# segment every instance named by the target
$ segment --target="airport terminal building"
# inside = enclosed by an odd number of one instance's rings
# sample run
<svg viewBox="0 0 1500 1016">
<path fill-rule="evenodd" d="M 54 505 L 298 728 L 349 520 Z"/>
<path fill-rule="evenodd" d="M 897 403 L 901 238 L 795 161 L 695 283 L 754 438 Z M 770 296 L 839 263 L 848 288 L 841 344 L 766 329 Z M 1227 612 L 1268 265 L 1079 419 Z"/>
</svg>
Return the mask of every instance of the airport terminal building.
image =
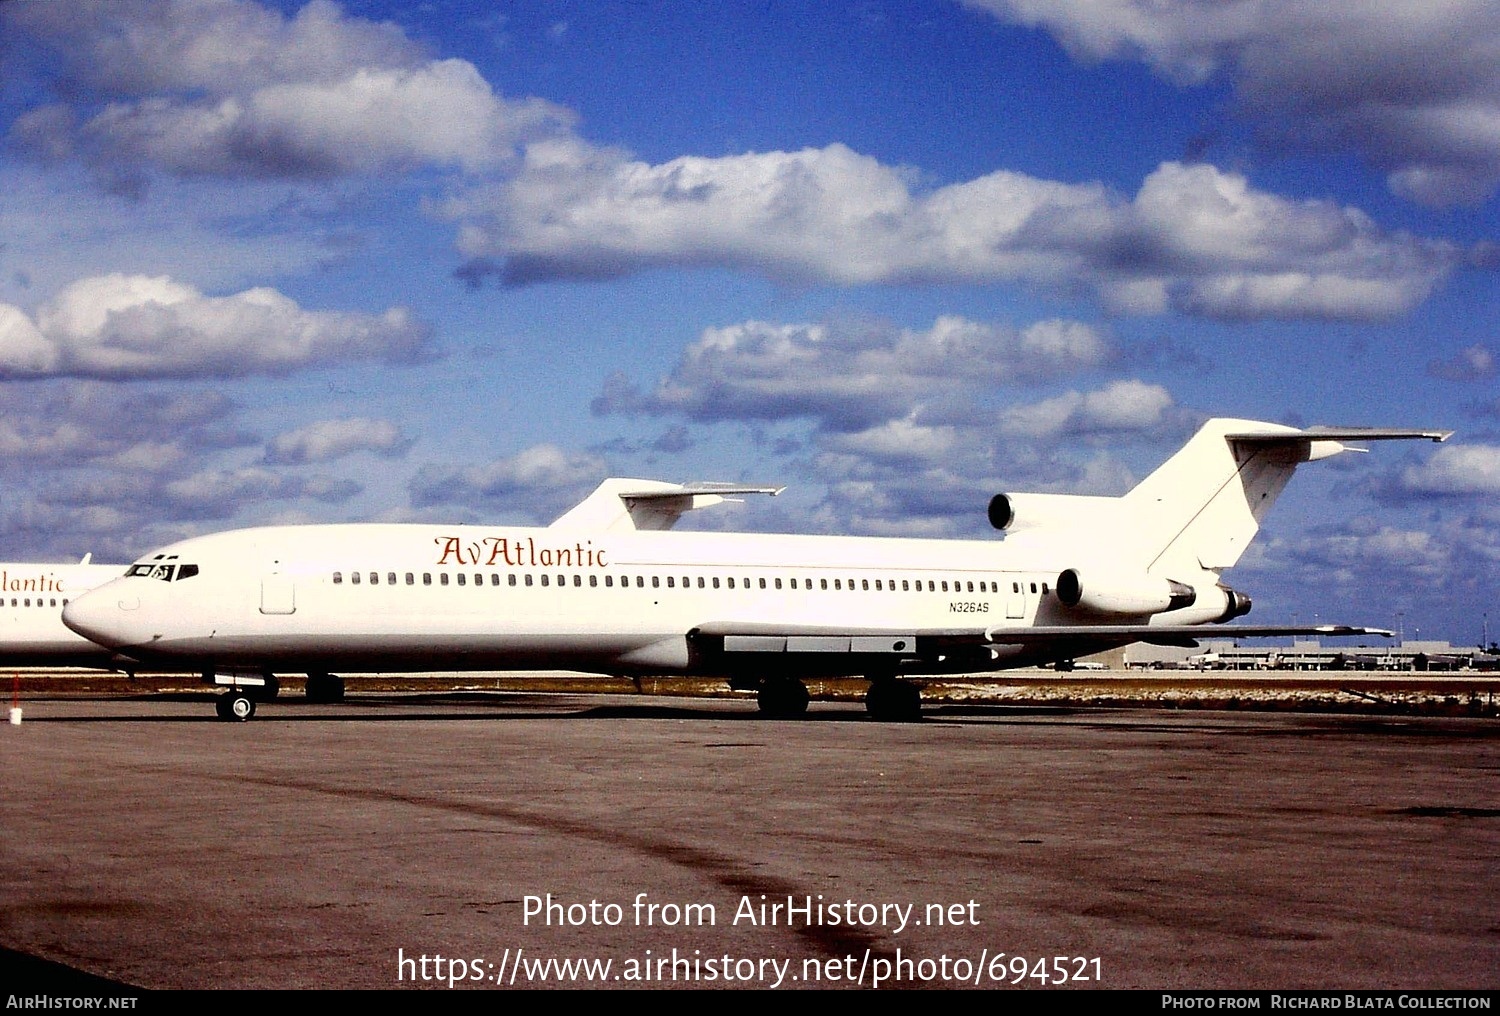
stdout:
<svg viewBox="0 0 1500 1016">
<path fill-rule="evenodd" d="M 1408 640 L 1397 645 L 1375 646 L 1324 645 L 1317 640 L 1296 640 L 1290 646 L 1238 645 L 1233 640 L 1203 640 L 1200 648 L 1192 649 L 1136 643 L 1123 649 L 1123 666 L 1128 669 L 1268 670 L 1450 671 L 1454 670 L 1500 670 L 1500 657 L 1476 647 L 1453 646 L 1444 640 Z"/>
</svg>

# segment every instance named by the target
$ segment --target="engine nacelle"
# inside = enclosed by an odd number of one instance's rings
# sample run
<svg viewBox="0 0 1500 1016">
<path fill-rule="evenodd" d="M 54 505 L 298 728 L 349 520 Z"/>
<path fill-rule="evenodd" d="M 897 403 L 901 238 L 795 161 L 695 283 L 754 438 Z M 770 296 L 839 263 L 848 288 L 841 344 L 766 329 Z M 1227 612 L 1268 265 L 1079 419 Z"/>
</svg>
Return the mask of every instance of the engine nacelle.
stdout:
<svg viewBox="0 0 1500 1016">
<path fill-rule="evenodd" d="M 1224 586 L 1219 586 L 1218 591 L 1223 594 L 1225 602 L 1225 611 L 1215 620 L 1219 622 L 1226 622 L 1249 613 L 1252 608 L 1252 601 L 1249 596 Z"/>
<path fill-rule="evenodd" d="M 1056 590 L 1059 600 L 1066 606 L 1097 614 L 1139 616 L 1186 608 L 1196 603 L 1197 595 L 1193 586 L 1173 580 L 1146 575 L 1113 575 L 1101 572 L 1084 575 L 1077 569 L 1066 569 L 1057 577 Z"/>
<path fill-rule="evenodd" d="M 998 493 L 990 499 L 987 512 L 990 523 L 996 529 L 1012 533 L 1026 529 L 1045 529 L 1069 527 L 1091 529 L 1107 525 L 1128 525 L 1120 498 L 1087 495 L 1027 493 Z"/>
</svg>

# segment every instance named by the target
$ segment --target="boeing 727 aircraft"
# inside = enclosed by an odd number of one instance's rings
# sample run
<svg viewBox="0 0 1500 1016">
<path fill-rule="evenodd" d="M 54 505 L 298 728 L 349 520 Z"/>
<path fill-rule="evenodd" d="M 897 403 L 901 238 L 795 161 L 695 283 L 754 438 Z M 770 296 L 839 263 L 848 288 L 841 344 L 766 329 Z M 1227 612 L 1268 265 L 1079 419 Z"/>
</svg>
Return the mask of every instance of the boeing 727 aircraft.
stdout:
<svg viewBox="0 0 1500 1016">
<path fill-rule="evenodd" d="M 88 667 L 109 669 L 113 653 L 64 626 L 61 613 L 70 599 L 125 573 L 126 565 L 93 565 L 88 554 L 78 564 L 66 565 L 51 563 L 0 563 L 0 667 Z"/>
<path fill-rule="evenodd" d="M 1344 452 L 1343 441 L 1449 437 L 1445 431 L 1289 427 L 1245 420 L 1214 419 L 1169 460 L 1124 496 L 998 494 L 989 503 L 989 518 L 1004 540 L 969 541 L 669 531 L 680 515 L 738 494 L 779 492 L 765 488 L 610 479 L 549 527 L 536 529 L 405 524 L 306 525 L 248 529 L 183 540 L 141 559 L 122 577 L 68 604 L 63 620 L 83 636 L 142 662 L 192 667 L 232 689 L 220 698 L 220 716 L 246 720 L 278 671 L 306 672 L 312 699 L 341 698 L 343 685 L 333 672 L 559 669 L 626 675 L 716 675 L 757 691 L 764 713 L 787 716 L 805 711 L 809 676 L 864 675 L 871 681 L 866 706 L 876 718 L 906 720 L 920 715 L 918 677 L 1057 662 L 1138 641 L 1193 646 L 1197 637 L 1390 634 L 1366 627 L 1225 625 L 1250 610 L 1250 598 L 1220 583 L 1220 575 L 1238 560 L 1297 465 Z"/>
</svg>

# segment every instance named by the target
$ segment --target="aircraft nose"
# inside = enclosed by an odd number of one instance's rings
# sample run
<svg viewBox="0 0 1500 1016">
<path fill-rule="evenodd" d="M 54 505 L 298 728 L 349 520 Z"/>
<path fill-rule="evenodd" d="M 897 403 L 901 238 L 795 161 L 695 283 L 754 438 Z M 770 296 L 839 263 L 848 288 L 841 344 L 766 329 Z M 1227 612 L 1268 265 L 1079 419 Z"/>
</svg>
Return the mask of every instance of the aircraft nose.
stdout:
<svg viewBox="0 0 1500 1016">
<path fill-rule="evenodd" d="M 129 594 L 123 595 L 117 589 L 100 588 L 72 600 L 63 608 L 62 619 L 66 626 L 91 641 L 109 648 L 114 648 L 128 641 L 124 623 L 130 612 L 138 609 L 140 605 L 138 597 Z"/>
</svg>

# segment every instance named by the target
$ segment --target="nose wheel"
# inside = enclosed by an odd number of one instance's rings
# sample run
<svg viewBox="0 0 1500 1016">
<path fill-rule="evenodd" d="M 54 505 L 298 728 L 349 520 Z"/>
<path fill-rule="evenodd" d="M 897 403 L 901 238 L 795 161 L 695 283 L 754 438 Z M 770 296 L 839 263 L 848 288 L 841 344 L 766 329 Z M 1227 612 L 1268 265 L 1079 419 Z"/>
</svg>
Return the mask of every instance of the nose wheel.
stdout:
<svg viewBox="0 0 1500 1016">
<path fill-rule="evenodd" d="M 256 705 L 254 699 L 243 691 L 233 690 L 220 695 L 216 702 L 216 713 L 221 720 L 233 722 L 245 722 L 254 716 Z"/>
</svg>

